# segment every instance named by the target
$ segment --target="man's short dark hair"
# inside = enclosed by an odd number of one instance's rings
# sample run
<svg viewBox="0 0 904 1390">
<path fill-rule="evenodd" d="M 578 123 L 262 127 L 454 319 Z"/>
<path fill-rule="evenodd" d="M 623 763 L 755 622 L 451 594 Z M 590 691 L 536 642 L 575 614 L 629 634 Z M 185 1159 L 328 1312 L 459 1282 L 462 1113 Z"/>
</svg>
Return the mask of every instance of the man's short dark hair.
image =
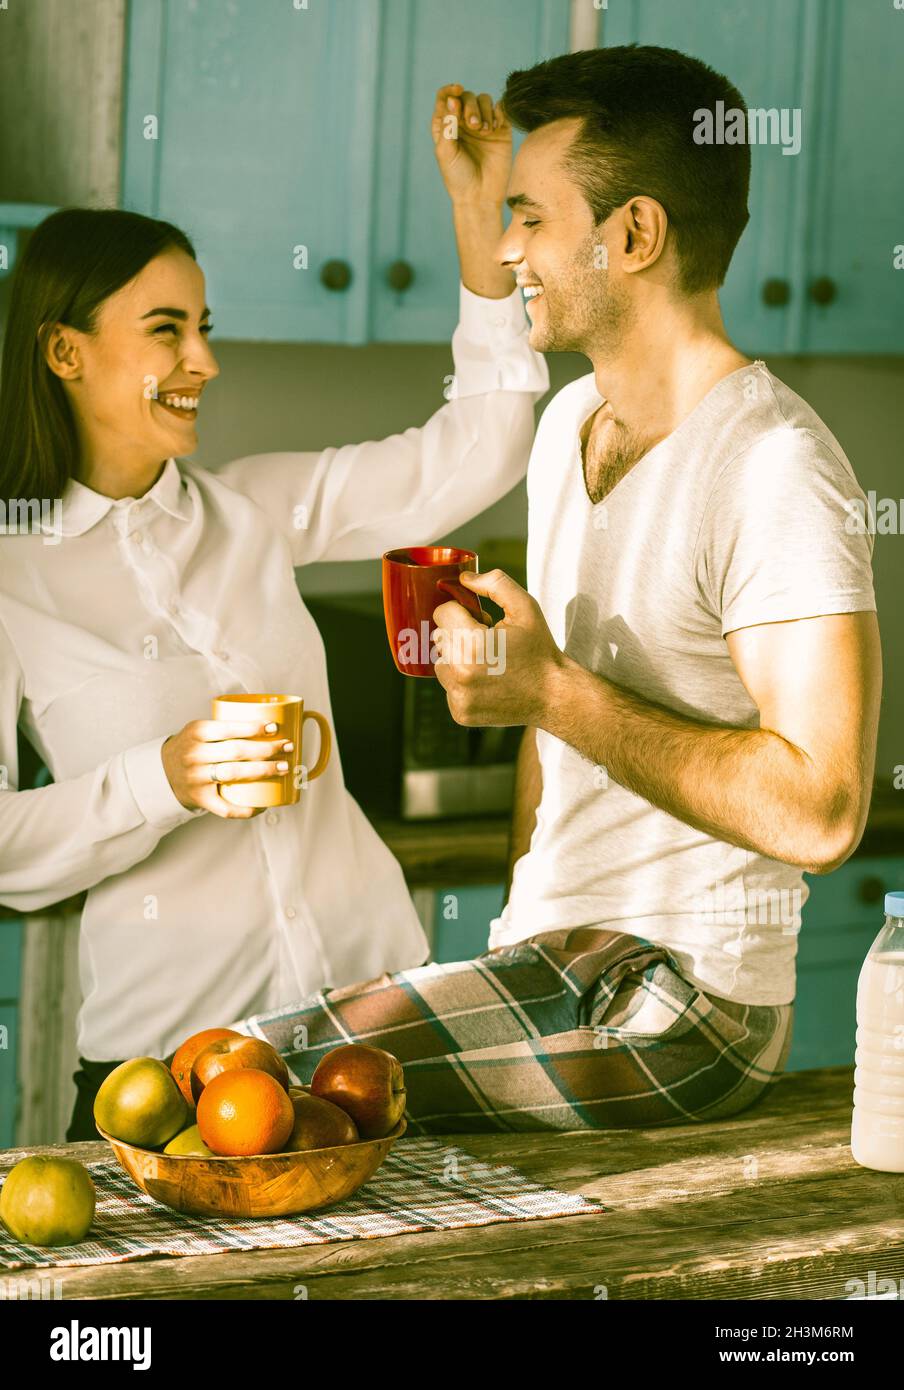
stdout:
<svg viewBox="0 0 904 1390">
<path fill-rule="evenodd" d="M 566 158 L 598 225 L 634 196 L 646 195 L 663 204 L 677 249 L 680 288 L 688 295 L 722 285 L 734 250 L 747 222 L 750 155 L 748 143 L 695 143 L 696 113 L 703 109 L 715 113 L 717 100 L 744 113 L 745 129 L 747 108 L 740 93 L 726 78 L 698 60 L 670 48 L 629 45 L 566 54 L 509 75 L 501 103 L 513 126 L 529 132 L 561 118 L 580 118 L 583 122 Z"/>
</svg>

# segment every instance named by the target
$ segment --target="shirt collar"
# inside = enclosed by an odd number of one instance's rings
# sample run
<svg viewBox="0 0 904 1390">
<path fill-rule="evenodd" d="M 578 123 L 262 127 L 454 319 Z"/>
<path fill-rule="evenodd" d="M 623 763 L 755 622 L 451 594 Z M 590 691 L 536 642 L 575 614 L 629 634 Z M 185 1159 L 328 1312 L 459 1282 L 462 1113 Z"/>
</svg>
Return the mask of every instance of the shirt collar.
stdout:
<svg viewBox="0 0 904 1390">
<path fill-rule="evenodd" d="M 112 510 L 126 514 L 132 509 L 151 500 L 164 511 L 180 520 L 190 520 L 191 505 L 183 479 L 175 459 L 169 458 L 157 481 L 141 498 L 114 499 L 93 490 L 76 479 L 70 479 L 64 491 L 62 501 L 62 524 L 60 529 L 63 536 L 77 536 L 85 533 Z M 43 525 L 42 530 L 56 529 Z"/>
</svg>

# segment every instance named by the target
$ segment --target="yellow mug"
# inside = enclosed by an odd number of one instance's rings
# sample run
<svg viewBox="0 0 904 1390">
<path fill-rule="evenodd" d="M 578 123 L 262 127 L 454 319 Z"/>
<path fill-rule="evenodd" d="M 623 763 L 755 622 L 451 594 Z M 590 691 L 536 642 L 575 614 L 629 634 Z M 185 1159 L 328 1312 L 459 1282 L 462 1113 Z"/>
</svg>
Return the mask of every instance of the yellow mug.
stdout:
<svg viewBox="0 0 904 1390">
<path fill-rule="evenodd" d="M 219 784 L 220 795 L 232 805 L 249 807 L 270 807 L 296 804 L 300 800 L 299 769 L 304 768 L 300 760 L 303 725 L 309 719 L 317 723 L 321 736 L 320 752 L 315 767 L 305 771 L 305 781 L 313 780 L 325 770 L 331 753 L 331 733 L 329 724 L 323 715 L 313 710 L 305 711 L 303 697 L 281 694 L 231 694 L 212 699 L 212 718 L 220 720 L 278 725 L 276 733 L 247 741 L 271 741 L 275 738 L 286 738 L 294 743 L 294 750 L 284 755 L 277 753 L 272 760 L 281 758 L 290 764 L 287 774 L 256 781 L 223 782 Z"/>
</svg>

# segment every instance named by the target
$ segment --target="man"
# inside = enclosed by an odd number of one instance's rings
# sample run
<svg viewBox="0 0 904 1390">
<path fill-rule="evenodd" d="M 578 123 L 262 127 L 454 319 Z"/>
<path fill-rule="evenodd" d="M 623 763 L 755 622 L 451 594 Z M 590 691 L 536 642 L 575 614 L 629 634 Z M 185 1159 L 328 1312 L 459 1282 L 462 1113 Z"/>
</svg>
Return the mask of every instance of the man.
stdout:
<svg viewBox="0 0 904 1390">
<path fill-rule="evenodd" d="M 745 1108 L 781 1073 L 790 1044 L 796 941 L 805 872 L 828 873 L 852 853 L 864 829 L 872 782 L 882 675 L 868 537 L 845 529 L 852 499 L 864 499 L 839 444 L 803 401 L 727 339 L 716 296 L 747 218 L 748 147 L 695 143 L 699 109 L 745 106 L 727 79 L 676 51 L 631 47 L 566 55 L 510 77 L 501 104 L 512 122 L 528 132 L 515 161 L 508 200 L 514 215 L 497 253 L 525 289 L 534 348 L 583 352 L 595 370 L 558 394 L 541 421 L 529 466 L 528 594 L 499 570 L 462 581 L 504 608 L 493 661 L 480 660 L 483 629 L 455 602 L 437 608 L 439 672 L 454 719 L 465 725 L 526 725 L 518 772 L 508 901 L 478 961 L 414 971 L 328 996 L 333 1022 L 312 1032 L 317 1050 L 354 1036 L 388 1047 L 405 1061 L 411 1121 L 423 1130 L 633 1125 L 713 1118 Z"/>
</svg>

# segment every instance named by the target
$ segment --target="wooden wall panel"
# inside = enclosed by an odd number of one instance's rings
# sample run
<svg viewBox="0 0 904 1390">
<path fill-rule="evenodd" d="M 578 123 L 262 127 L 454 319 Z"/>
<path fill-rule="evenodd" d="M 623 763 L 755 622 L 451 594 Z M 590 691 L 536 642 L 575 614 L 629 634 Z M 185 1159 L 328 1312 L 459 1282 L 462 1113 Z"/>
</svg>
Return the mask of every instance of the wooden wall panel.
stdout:
<svg viewBox="0 0 904 1390">
<path fill-rule="evenodd" d="M 77 1067 L 76 1022 L 81 1000 L 78 959 L 80 913 L 30 914 L 26 920 L 19 1005 L 18 1059 L 19 1101 L 15 1140 L 20 1145 L 63 1143 L 76 1094 L 72 1076 Z"/>
</svg>

